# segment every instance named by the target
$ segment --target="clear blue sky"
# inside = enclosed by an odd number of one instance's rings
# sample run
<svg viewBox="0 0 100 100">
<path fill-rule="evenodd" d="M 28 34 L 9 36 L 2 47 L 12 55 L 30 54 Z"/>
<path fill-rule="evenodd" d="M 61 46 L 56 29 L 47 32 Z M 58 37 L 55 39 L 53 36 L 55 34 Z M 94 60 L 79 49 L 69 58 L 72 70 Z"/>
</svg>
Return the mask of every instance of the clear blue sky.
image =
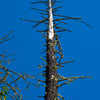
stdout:
<svg viewBox="0 0 100 100">
<path fill-rule="evenodd" d="M 94 27 L 93 28 L 92 30 L 83 24 L 79 22 L 71 20 L 67 22 L 70 23 L 66 26 L 64 26 L 68 29 L 72 29 L 73 33 L 66 32 L 62 33 L 60 38 L 63 49 L 64 56 L 65 54 L 64 60 L 75 60 L 76 62 L 71 64 L 65 65 L 65 69 L 61 69 L 61 74 L 67 76 L 79 76 L 83 75 L 87 76 L 91 76 L 94 78 L 90 79 L 80 79 L 72 83 L 73 84 L 63 86 L 60 90 L 60 92 L 65 98 L 65 100 L 99 100 L 100 98 L 99 94 L 100 90 L 100 60 L 100 30 L 99 26 L 100 22 L 100 13 L 99 15 L 100 9 L 100 1 L 98 0 L 61 0 L 64 2 L 60 3 L 64 7 L 57 13 L 61 14 L 74 17 L 81 17 Z M 41 33 L 37 33 L 36 30 L 38 28 L 32 29 L 32 26 L 35 23 L 31 23 L 20 20 L 20 18 L 35 19 L 40 19 L 39 14 L 34 11 L 31 10 L 32 5 L 29 3 L 33 1 L 31 0 L 1 0 L 0 3 L 0 34 L 5 34 L 12 30 L 13 30 L 16 35 L 15 39 L 12 40 L 7 43 L 4 44 L 6 45 L 2 48 L 5 49 L 11 50 L 11 52 L 16 52 L 16 60 L 14 64 L 12 65 L 13 69 L 19 72 L 27 72 L 31 74 L 36 74 L 41 72 L 41 69 L 38 69 L 38 65 L 42 63 L 42 62 L 39 57 L 45 56 L 40 52 L 43 51 L 43 45 L 44 41 L 43 41 Z M 31 91 L 24 92 L 24 95 L 30 95 L 30 98 L 24 99 L 27 100 L 42 100 L 41 98 L 37 98 L 38 95 L 44 95 L 43 92 L 43 88 L 35 88 L 31 89 L 28 89 Z M 21 82 L 20 84 L 21 86 L 25 83 Z M 36 6 L 34 7 L 38 7 L 40 6 Z M 32 0 L 35 1 L 37 0 Z"/>
</svg>

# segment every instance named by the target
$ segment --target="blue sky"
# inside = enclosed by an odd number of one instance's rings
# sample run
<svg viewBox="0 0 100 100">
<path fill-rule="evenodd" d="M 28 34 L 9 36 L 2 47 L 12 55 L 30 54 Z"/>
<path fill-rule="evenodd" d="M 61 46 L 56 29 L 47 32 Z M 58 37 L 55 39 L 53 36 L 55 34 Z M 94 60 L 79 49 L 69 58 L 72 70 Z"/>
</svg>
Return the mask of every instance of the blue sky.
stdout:
<svg viewBox="0 0 100 100">
<path fill-rule="evenodd" d="M 67 16 L 78 17 L 82 17 L 84 21 L 85 20 L 91 25 L 92 25 L 93 29 L 88 28 L 87 26 L 79 22 L 71 20 L 68 21 L 68 25 L 64 27 L 68 28 L 66 29 L 70 29 L 74 32 L 70 33 L 68 32 L 60 33 L 60 38 L 63 49 L 64 57 L 64 61 L 69 60 L 75 60 L 76 62 L 71 64 L 65 65 L 65 67 L 61 69 L 60 73 L 63 75 L 68 76 L 91 76 L 94 78 L 90 79 L 81 79 L 77 80 L 71 84 L 63 86 L 60 90 L 60 92 L 65 98 L 65 100 L 99 100 L 100 98 L 99 94 L 100 86 L 100 60 L 100 45 L 100 33 L 99 25 L 100 23 L 100 13 L 99 15 L 100 5 L 99 7 L 100 1 L 98 0 L 62 0 L 63 2 L 57 5 L 60 5 L 65 6 L 57 13 L 62 14 Z M 20 18 L 35 19 L 40 19 L 38 12 L 31 10 L 32 5 L 29 3 L 33 1 L 31 0 L 1 0 L 0 5 L 0 34 L 5 34 L 12 30 L 13 30 L 16 36 L 15 39 L 12 40 L 7 43 L 4 44 L 2 48 L 8 50 L 12 52 L 16 52 L 16 60 L 12 65 L 13 69 L 19 72 L 27 72 L 30 74 L 36 74 L 41 72 L 41 69 L 38 69 L 38 65 L 42 63 L 42 62 L 39 57 L 45 56 L 40 52 L 44 49 L 43 45 L 44 41 L 43 41 L 41 33 L 37 33 L 36 30 L 38 28 L 32 29 L 32 27 L 34 23 L 31 23 L 20 20 Z M 24 92 L 24 95 L 29 94 L 30 96 L 30 100 L 39 100 L 41 99 L 36 97 L 39 95 L 43 95 L 43 88 L 35 88 L 31 89 L 28 89 L 31 91 Z M 25 83 L 21 82 L 20 84 L 21 86 Z M 37 6 L 37 5 L 34 7 L 43 7 L 41 6 Z"/>
</svg>

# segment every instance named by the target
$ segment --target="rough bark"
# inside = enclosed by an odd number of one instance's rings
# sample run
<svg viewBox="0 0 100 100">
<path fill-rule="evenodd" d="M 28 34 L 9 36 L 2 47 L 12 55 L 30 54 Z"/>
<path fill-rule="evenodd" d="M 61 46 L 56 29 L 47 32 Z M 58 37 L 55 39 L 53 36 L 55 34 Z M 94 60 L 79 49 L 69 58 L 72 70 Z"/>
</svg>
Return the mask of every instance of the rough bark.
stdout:
<svg viewBox="0 0 100 100">
<path fill-rule="evenodd" d="M 50 45 L 52 43 L 54 43 L 54 40 L 50 40 L 46 43 L 48 44 L 47 49 L 48 53 L 47 54 L 47 59 L 46 74 L 46 91 L 45 100 L 56 100 L 57 96 L 57 82 L 56 78 L 57 74 L 56 63 L 55 51 L 55 47 Z"/>
<path fill-rule="evenodd" d="M 33 2 L 30 4 L 43 4 L 47 7 L 45 8 L 47 9 L 43 10 L 35 8 L 32 8 L 33 10 L 40 11 L 40 14 L 42 14 L 42 19 L 38 21 L 39 20 L 30 20 L 24 19 L 25 21 L 34 22 L 35 22 L 35 25 L 31 28 L 33 28 L 41 24 L 43 24 L 47 26 L 45 30 L 44 28 L 37 31 L 37 32 L 41 32 L 43 35 L 43 36 L 46 40 L 46 66 L 45 65 L 44 63 L 43 66 L 39 66 L 43 68 L 46 67 L 46 68 L 46 71 L 43 71 L 43 76 L 44 76 L 46 72 L 46 81 L 42 81 L 45 83 L 46 83 L 45 94 L 45 96 L 38 96 L 44 98 L 46 99 L 44 100 L 60 100 L 60 99 L 64 100 L 63 96 L 60 95 L 57 91 L 58 88 L 66 84 L 68 84 L 76 80 L 76 79 L 83 78 L 90 78 L 88 77 L 83 76 L 75 77 L 65 77 L 57 73 L 57 69 L 59 69 L 65 66 L 62 64 L 67 64 L 72 62 L 76 62 L 74 61 L 70 61 L 62 62 L 61 60 L 63 59 L 64 55 L 62 53 L 62 48 L 60 43 L 58 34 L 56 33 L 61 32 L 66 32 L 64 31 L 71 32 L 73 31 L 66 29 L 64 27 L 57 25 L 60 23 L 62 23 L 66 25 L 67 23 L 64 22 L 64 20 L 76 20 L 89 26 L 91 26 L 80 19 L 82 18 L 77 18 L 68 16 L 55 14 L 55 10 L 56 12 L 58 8 L 62 8 L 60 7 L 62 6 L 58 7 L 60 6 L 54 8 L 54 6 L 57 2 L 61 2 L 62 1 L 54 0 L 40 0 L 37 2 Z M 55 16 L 55 18 L 52 17 Z M 59 17 L 61 18 L 56 18 Z M 43 59 L 44 60 L 45 62 L 45 59 Z M 57 54 L 57 58 L 56 56 Z"/>
<path fill-rule="evenodd" d="M 52 7 L 52 3 L 51 2 L 53 1 L 49 0 L 49 22 L 48 27 L 49 25 L 48 33 L 47 48 L 47 58 L 46 56 L 47 60 L 46 73 L 46 91 L 45 100 L 56 100 L 57 98 L 57 82 L 56 78 L 57 74 L 57 70 L 56 65 L 57 65 L 55 53 L 55 44 L 54 33 L 53 20 Z"/>
</svg>

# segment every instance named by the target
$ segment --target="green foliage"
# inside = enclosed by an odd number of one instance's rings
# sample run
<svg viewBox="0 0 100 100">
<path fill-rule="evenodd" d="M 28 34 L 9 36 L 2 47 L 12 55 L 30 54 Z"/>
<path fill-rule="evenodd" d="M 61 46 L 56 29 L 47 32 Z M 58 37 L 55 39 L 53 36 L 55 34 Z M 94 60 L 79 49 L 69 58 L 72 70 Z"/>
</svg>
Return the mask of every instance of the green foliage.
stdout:
<svg viewBox="0 0 100 100">
<path fill-rule="evenodd" d="M 8 91 L 8 87 L 6 86 L 2 86 L 0 90 L 0 100 L 5 100 L 9 97 L 7 97 Z"/>
</svg>

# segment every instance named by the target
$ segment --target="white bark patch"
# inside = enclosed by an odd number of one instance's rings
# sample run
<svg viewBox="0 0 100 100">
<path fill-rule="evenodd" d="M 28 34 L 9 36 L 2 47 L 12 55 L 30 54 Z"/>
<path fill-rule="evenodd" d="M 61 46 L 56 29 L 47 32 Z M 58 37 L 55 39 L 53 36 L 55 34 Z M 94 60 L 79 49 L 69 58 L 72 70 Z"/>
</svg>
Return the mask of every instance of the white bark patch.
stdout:
<svg viewBox="0 0 100 100">
<path fill-rule="evenodd" d="M 52 56 L 53 59 L 55 59 L 55 56 Z"/>
<path fill-rule="evenodd" d="M 54 75 L 52 75 L 51 78 L 51 80 L 54 79 Z"/>
<path fill-rule="evenodd" d="M 49 0 L 49 39 L 53 39 L 54 35 L 54 31 L 53 22 L 53 18 L 52 7 L 51 0 Z"/>
</svg>

